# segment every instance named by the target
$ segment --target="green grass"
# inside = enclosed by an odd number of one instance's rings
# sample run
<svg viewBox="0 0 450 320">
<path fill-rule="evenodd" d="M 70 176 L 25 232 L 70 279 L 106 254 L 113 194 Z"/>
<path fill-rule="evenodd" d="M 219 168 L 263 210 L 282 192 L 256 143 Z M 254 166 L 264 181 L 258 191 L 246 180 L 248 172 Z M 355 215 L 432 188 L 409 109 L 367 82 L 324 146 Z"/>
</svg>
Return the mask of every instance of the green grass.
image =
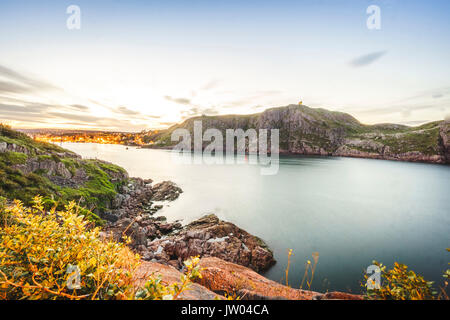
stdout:
<svg viewBox="0 0 450 320">
<path fill-rule="evenodd" d="M 436 128 L 426 130 L 422 132 L 411 132 L 405 133 L 398 137 L 391 136 L 384 139 L 381 142 L 390 147 L 390 151 L 394 153 L 399 153 L 399 154 L 413 151 L 417 151 L 427 155 L 439 154 L 438 146 L 439 134 L 439 127 L 434 127 Z"/>
<path fill-rule="evenodd" d="M 3 162 L 8 165 L 25 164 L 28 158 L 28 156 L 26 154 L 17 152 L 2 152 L 4 153 L 0 153 L 0 161 Z"/>
<path fill-rule="evenodd" d="M 126 170 L 121 167 L 110 163 L 102 162 L 97 162 L 97 164 L 102 170 L 116 173 L 120 173 L 125 174 L 126 172 Z"/>
</svg>

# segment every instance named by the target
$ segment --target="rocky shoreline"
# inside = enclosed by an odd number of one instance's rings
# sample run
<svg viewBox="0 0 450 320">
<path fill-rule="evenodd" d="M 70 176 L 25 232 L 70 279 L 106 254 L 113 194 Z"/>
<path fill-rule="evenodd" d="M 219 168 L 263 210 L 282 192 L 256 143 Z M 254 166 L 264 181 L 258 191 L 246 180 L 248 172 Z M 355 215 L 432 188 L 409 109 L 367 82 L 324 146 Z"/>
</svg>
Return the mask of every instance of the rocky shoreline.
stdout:
<svg viewBox="0 0 450 320">
<path fill-rule="evenodd" d="M 152 180 L 145 180 L 138 178 L 130 178 L 128 184 L 122 188 L 114 200 L 111 210 L 101 217 L 108 221 L 101 236 L 112 238 L 117 241 L 123 240 L 123 236 L 127 236 L 131 240 L 130 247 L 140 254 L 143 260 L 160 263 L 172 266 L 179 270 L 183 268 L 183 261 L 193 256 L 208 257 L 215 257 L 250 268 L 258 272 L 266 270 L 276 263 L 272 252 L 262 240 L 231 223 L 223 221 L 213 214 L 207 215 L 184 226 L 178 221 L 168 223 L 166 217 L 153 215 L 162 208 L 161 201 L 172 201 L 178 198 L 182 191 L 177 185 L 167 180 L 152 186 Z"/>
<path fill-rule="evenodd" d="M 183 261 L 193 256 L 200 256 L 200 266 L 202 270 L 202 277 L 180 296 L 181 299 L 202 300 L 225 299 L 226 296 L 238 296 L 244 300 L 357 300 L 361 300 L 363 296 L 339 292 L 331 292 L 324 294 L 317 292 L 292 288 L 268 279 L 258 273 L 268 269 L 276 263 L 272 252 L 264 241 L 229 222 L 223 221 L 213 214 L 206 215 L 184 226 L 178 220 L 169 224 L 164 216 L 153 216 L 163 205 L 154 205 L 158 201 L 172 201 L 178 198 L 182 191 L 175 183 L 166 181 L 153 185 L 151 180 L 145 180 L 138 178 L 131 178 L 129 183 L 118 195 L 110 214 L 110 219 L 100 236 L 122 241 L 125 234 L 131 241 L 128 245 L 141 256 L 142 262 L 134 277 L 134 285 L 138 287 L 143 285 L 149 277 L 157 275 L 161 278 L 164 284 L 178 283 L 184 270 Z"/>
<path fill-rule="evenodd" d="M 168 223 L 166 217 L 154 215 L 166 201 L 175 201 L 183 191 L 173 182 L 165 181 L 153 185 L 153 181 L 149 179 L 129 178 L 129 183 L 122 187 L 112 204 L 111 211 L 107 214 L 108 222 L 101 233 L 102 237 L 123 241 L 126 235 L 130 240 L 129 246 L 141 256 L 142 262 L 134 277 L 134 285 L 138 287 L 143 285 L 150 276 L 160 276 L 164 284 L 178 283 L 184 270 L 183 261 L 193 256 L 200 256 L 200 266 L 202 270 L 202 278 L 198 280 L 179 298 L 193 300 L 204 300 L 223 299 L 227 296 L 238 296 L 244 300 L 278 300 L 282 299 L 305 300 L 361 300 L 362 296 L 338 292 L 332 292 L 324 294 L 312 291 L 291 288 L 266 278 L 258 273 L 268 269 L 276 263 L 272 252 L 262 239 L 250 234 L 232 223 L 220 220 L 215 214 L 208 214 L 184 226 L 180 221 Z"/>
</svg>

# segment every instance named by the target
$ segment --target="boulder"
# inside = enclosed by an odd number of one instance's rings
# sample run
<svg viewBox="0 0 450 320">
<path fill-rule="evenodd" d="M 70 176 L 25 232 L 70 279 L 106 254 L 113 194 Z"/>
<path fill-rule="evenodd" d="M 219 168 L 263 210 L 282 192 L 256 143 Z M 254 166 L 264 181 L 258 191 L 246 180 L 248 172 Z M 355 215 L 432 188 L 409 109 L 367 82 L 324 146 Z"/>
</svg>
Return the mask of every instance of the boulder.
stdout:
<svg viewBox="0 0 450 320">
<path fill-rule="evenodd" d="M 180 193 L 182 193 L 182 189 L 180 188 L 174 183 L 170 181 L 163 181 L 163 182 L 156 184 L 152 189 L 154 194 L 152 200 L 156 201 L 160 201 L 167 200 L 172 201 L 178 198 Z"/>
<path fill-rule="evenodd" d="M 231 223 L 219 220 L 218 217 L 212 214 L 203 217 L 189 224 L 179 231 L 162 239 L 158 239 L 149 243 L 148 250 L 155 253 L 155 258 L 160 260 L 166 263 L 170 260 L 178 259 L 180 261 L 185 260 L 192 256 L 199 256 L 204 257 L 213 256 L 251 268 L 258 272 L 263 271 L 275 264 L 272 252 L 262 240 L 237 227 L 237 226 Z"/>
</svg>

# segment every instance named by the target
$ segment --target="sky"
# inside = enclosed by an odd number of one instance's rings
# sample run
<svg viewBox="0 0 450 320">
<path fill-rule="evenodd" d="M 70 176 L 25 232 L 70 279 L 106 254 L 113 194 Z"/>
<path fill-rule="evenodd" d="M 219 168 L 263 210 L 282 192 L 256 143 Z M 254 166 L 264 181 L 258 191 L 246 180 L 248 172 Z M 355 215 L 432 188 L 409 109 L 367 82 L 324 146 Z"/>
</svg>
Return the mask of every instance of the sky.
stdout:
<svg viewBox="0 0 450 320">
<path fill-rule="evenodd" d="M 350 113 L 363 123 L 397 123 L 414 125 L 450 117 L 450 1 L 339 0 L 253 1 L 218 0 L 196 1 L 77 1 L 41 1 L 1 0 L 0 5 L 0 121 L 18 128 L 67 128 L 130 131 L 163 128 L 195 115 L 245 114 L 261 112 L 267 108 L 296 104 L 301 100 L 305 105 Z M 380 8 L 380 29 L 369 29 L 367 8 L 373 4 Z M 69 29 L 67 8 L 71 5 L 80 7 L 80 29 Z"/>
</svg>

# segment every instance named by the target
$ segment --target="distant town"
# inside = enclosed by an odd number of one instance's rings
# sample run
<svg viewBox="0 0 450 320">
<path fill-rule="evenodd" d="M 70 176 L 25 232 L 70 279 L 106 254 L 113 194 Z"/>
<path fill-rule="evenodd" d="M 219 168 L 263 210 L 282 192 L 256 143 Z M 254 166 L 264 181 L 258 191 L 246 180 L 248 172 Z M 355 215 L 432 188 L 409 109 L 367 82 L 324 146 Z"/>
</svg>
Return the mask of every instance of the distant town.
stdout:
<svg viewBox="0 0 450 320">
<path fill-rule="evenodd" d="M 55 129 L 22 129 L 21 131 L 25 133 L 35 140 L 43 142 L 60 143 L 64 142 L 81 143 L 115 144 L 119 144 L 133 146 L 140 146 L 153 145 L 154 143 L 153 138 L 159 134 L 159 130 L 152 130 L 137 132 L 138 133 L 122 132 L 96 131 L 73 130 Z"/>
</svg>

